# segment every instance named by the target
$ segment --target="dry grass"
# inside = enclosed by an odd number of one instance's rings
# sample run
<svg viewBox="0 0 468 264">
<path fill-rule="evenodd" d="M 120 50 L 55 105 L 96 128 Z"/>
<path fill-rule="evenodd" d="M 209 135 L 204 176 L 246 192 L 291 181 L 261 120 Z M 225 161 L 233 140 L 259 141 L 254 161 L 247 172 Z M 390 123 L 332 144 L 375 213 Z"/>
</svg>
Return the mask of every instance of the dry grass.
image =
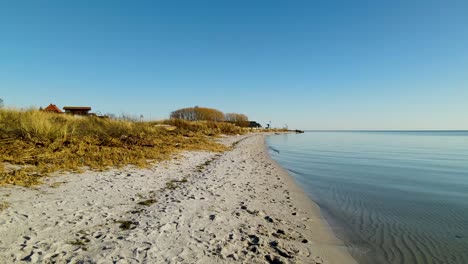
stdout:
<svg viewBox="0 0 468 264">
<path fill-rule="evenodd" d="M 149 206 L 157 202 L 155 199 L 149 199 L 142 201 L 138 202 L 139 205 L 148 206 Z"/>
<path fill-rule="evenodd" d="M 8 208 L 10 205 L 8 202 L 4 201 L 0 201 L 0 212 Z"/>
<path fill-rule="evenodd" d="M 139 224 L 138 222 L 134 221 L 122 220 L 117 221 L 115 222 L 120 224 L 119 227 L 123 230 L 128 230 L 135 229 Z"/>
<path fill-rule="evenodd" d="M 171 132 L 153 122 L 137 122 L 107 119 L 102 119 L 95 117 L 78 117 L 61 114 L 56 114 L 35 110 L 22 111 L 7 109 L 0 109 L 0 146 L 2 150 L 0 154 L 0 185 L 11 184 L 25 186 L 39 184 L 42 177 L 57 171 L 80 171 L 84 168 L 95 170 L 103 170 L 113 167 L 132 165 L 143 167 L 155 162 L 170 158 L 173 153 L 183 150 L 198 150 L 221 151 L 227 150 L 225 146 L 214 141 L 212 137 L 222 134 L 241 134 L 245 132 L 242 128 L 226 123 L 219 123 L 202 121 L 198 122 L 192 122 L 177 120 L 170 120 L 158 122 L 178 127 Z"/>
<path fill-rule="evenodd" d="M 190 136 L 196 133 L 200 133 L 207 136 L 216 136 L 220 134 L 225 134 L 229 135 L 236 134 L 243 134 L 248 131 L 248 129 L 236 126 L 230 123 L 224 122 L 200 121 L 189 121 L 178 119 L 171 119 L 162 121 L 163 124 L 174 126 L 178 128 L 179 132 L 186 136 Z"/>
<path fill-rule="evenodd" d="M 268 129 L 260 129 L 256 131 L 259 132 L 263 132 L 267 133 L 278 132 L 284 133 L 282 132 L 292 132 L 292 131 L 285 128 L 272 128 Z"/>
</svg>

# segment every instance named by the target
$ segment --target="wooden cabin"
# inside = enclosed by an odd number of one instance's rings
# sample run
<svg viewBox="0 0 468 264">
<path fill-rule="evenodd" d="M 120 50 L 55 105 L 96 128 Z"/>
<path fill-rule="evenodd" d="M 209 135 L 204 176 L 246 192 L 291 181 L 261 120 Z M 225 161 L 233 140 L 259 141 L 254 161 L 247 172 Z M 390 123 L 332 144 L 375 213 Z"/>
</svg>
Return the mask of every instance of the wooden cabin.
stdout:
<svg viewBox="0 0 468 264">
<path fill-rule="evenodd" d="M 67 114 L 80 115 L 87 115 L 91 114 L 89 112 L 91 109 L 91 107 L 82 107 L 68 106 L 63 107 L 63 108 Z"/>
</svg>

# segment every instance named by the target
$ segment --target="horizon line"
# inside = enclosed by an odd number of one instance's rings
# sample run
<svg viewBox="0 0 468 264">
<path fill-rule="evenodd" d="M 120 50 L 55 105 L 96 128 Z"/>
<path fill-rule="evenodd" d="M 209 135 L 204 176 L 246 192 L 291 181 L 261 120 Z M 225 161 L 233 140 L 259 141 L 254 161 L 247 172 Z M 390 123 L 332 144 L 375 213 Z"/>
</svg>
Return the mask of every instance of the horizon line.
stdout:
<svg viewBox="0 0 468 264">
<path fill-rule="evenodd" d="M 415 129 L 384 129 L 386 130 L 378 129 L 327 129 L 314 129 L 310 130 L 306 129 L 305 132 L 468 132 L 468 129 L 451 129 L 447 130 L 435 129 L 419 129 L 421 130 Z"/>
</svg>

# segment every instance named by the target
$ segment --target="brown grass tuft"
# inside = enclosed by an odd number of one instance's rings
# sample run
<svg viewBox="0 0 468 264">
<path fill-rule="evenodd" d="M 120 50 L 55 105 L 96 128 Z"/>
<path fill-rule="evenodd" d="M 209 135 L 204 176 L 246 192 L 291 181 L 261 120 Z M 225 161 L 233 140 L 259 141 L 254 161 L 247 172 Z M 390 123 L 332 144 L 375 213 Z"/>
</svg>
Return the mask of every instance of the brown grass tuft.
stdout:
<svg viewBox="0 0 468 264">
<path fill-rule="evenodd" d="M 119 227 L 123 230 L 128 230 L 135 229 L 139 224 L 138 222 L 134 221 L 122 220 L 118 220 L 120 221 L 115 221 L 120 224 Z"/>
<path fill-rule="evenodd" d="M 0 201 L 0 212 L 10 207 L 10 204 L 8 202 L 4 201 Z"/>
<path fill-rule="evenodd" d="M 149 206 L 157 202 L 155 199 L 150 199 L 146 200 L 138 202 L 139 205 L 148 206 Z"/>
</svg>

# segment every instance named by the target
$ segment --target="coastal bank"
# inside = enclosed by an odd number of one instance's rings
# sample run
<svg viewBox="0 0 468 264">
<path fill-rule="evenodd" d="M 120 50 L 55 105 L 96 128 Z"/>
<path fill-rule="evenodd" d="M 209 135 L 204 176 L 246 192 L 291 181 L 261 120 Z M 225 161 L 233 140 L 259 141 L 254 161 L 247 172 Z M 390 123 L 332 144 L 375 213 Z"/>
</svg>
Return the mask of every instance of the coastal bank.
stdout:
<svg viewBox="0 0 468 264">
<path fill-rule="evenodd" d="M 8 203 L 8 207 L 0 212 L 0 263 L 27 261 L 37 263 L 69 262 L 96 263 L 333 263 L 341 264 L 355 263 L 340 240 L 335 238 L 331 230 L 323 219 L 318 208 L 283 169 L 269 157 L 263 134 L 222 137 L 221 143 L 234 147 L 225 153 L 203 152 L 185 152 L 147 169 L 129 167 L 102 172 L 88 172 L 80 174 L 67 173 L 47 178 L 44 184 L 31 188 L 12 186 L 0 187 L 0 196 Z"/>
</svg>

